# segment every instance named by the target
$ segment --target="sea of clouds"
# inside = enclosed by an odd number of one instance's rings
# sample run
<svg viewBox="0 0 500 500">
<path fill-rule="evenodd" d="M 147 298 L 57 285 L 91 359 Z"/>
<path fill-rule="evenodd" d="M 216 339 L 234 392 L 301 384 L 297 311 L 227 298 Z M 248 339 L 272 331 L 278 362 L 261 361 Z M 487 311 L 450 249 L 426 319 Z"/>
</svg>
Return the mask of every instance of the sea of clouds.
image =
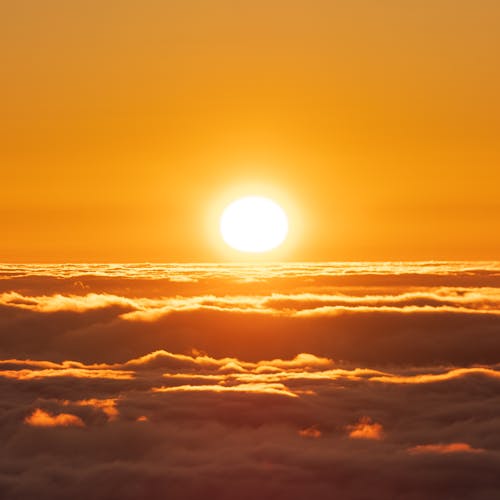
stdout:
<svg viewBox="0 0 500 500">
<path fill-rule="evenodd" d="M 251 265 L 0 265 L 0 498 L 9 500 L 48 499 L 147 500 L 166 499 L 300 499 L 385 500 L 458 499 L 493 500 L 500 497 L 500 269 L 499 263 L 350 263 Z"/>
</svg>

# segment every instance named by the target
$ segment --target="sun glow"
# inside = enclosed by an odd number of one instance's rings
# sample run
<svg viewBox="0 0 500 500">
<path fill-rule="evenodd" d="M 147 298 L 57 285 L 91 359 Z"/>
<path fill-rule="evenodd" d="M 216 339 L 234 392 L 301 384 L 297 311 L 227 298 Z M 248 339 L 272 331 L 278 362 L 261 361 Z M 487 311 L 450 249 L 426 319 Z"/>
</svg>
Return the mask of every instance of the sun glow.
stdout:
<svg viewBox="0 0 500 500">
<path fill-rule="evenodd" d="M 231 247 L 242 252 L 259 253 L 269 251 L 277 247 L 283 243 L 288 233 L 288 219 L 283 209 L 271 199 L 259 196 L 248 196 L 234 201 L 225 208 L 220 220 L 220 229 L 223 240 Z"/>
</svg>

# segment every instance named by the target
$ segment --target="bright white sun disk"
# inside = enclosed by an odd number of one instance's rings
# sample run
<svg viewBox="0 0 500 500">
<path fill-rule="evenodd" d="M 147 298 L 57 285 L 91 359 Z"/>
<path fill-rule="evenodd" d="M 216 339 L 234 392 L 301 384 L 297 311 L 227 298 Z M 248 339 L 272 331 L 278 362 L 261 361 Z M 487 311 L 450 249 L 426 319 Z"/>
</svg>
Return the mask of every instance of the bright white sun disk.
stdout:
<svg viewBox="0 0 500 500">
<path fill-rule="evenodd" d="M 226 207 L 220 219 L 220 229 L 223 239 L 230 247 L 243 252 L 259 253 L 271 250 L 282 244 L 288 234 L 288 219 L 283 209 L 276 203 L 270 199 L 259 196 L 248 196 L 236 200 Z"/>
</svg>

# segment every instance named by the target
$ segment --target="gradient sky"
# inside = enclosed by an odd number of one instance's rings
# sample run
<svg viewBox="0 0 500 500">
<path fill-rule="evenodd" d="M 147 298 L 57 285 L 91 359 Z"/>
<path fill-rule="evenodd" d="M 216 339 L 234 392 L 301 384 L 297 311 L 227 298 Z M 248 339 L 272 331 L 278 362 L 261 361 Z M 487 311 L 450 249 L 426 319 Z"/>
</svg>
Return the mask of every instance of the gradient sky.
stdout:
<svg viewBox="0 0 500 500">
<path fill-rule="evenodd" d="M 495 259 L 500 255 L 500 150 L 497 143 L 500 135 L 500 5 L 496 0 L 340 1 L 252 0 L 176 1 L 16 0 L 0 5 L 1 74 L 2 108 L 0 116 L 0 257 L 6 261 L 211 261 L 235 257 L 221 248 L 216 219 L 221 208 L 235 196 L 254 193 L 272 196 L 283 204 L 292 217 L 290 242 L 270 257 L 293 260 Z"/>
</svg>

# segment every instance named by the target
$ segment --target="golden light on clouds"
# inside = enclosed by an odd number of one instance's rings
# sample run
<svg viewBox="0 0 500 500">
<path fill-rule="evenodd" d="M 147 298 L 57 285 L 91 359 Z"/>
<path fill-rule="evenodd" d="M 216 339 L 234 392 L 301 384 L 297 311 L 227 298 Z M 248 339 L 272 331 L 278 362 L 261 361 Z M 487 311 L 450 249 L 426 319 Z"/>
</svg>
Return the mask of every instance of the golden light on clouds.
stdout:
<svg viewBox="0 0 500 500">
<path fill-rule="evenodd" d="M 373 422 L 371 418 L 365 416 L 361 417 L 357 423 L 349 426 L 347 428 L 349 432 L 349 438 L 354 439 L 381 440 L 383 437 L 383 426 L 379 423 Z"/>
<path fill-rule="evenodd" d="M 457 442 L 455 443 L 447 443 L 429 444 L 419 445 L 409 448 L 408 451 L 411 454 L 443 454 L 466 453 L 471 453 L 475 454 L 482 453 L 486 450 L 479 448 L 473 448 L 470 444 L 462 442 Z"/>
<path fill-rule="evenodd" d="M 84 427 L 85 425 L 81 418 L 75 415 L 66 413 L 61 413 L 53 415 L 39 408 L 37 408 L 33 413 L 25 418 L 25 423 L 28 425 L 38 427 L 68 427 L 72 426 L 79 427 Z"/>
</svg>

